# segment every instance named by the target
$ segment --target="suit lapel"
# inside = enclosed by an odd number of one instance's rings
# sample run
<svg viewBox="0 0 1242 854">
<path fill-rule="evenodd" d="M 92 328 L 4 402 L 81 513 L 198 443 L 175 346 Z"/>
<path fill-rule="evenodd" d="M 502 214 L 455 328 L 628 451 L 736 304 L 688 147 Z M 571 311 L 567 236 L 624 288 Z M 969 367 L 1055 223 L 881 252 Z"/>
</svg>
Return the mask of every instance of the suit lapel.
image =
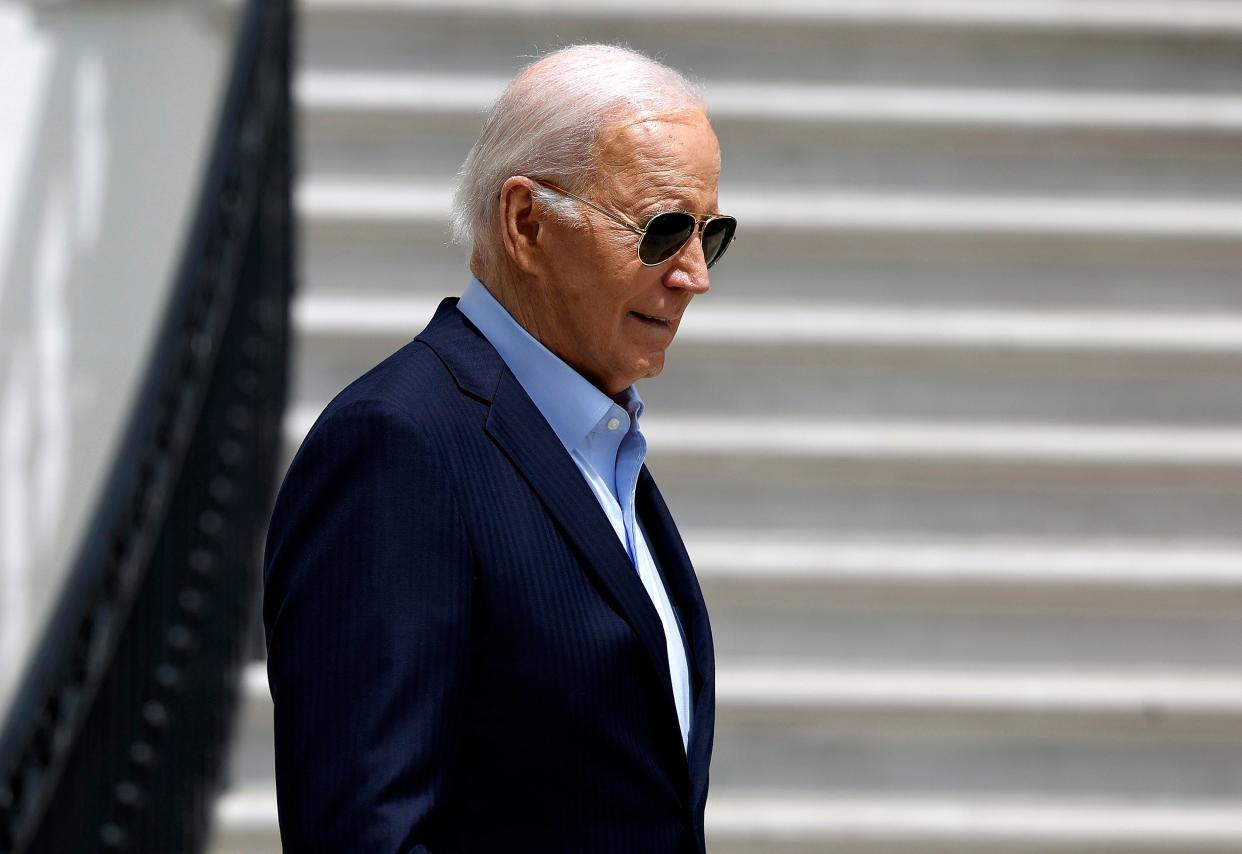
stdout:
<svg viewBox="0 0 1242 854">
<path fill-rule="evenodd" d="M 627 621 L 646 649 L 664 698 L 668 721 L 663 728 L 675 741 L 676 751 L 686 768 L 673 697 L 663 625 L 637 573 L 604 512 L 561 442 L 494 349 L 455 308 L 456 300 L 445 300 L 419 339 L 430 345 L 454 376 L 461 390 L 491 403 L 485 429 L 532 488 L 613 607 Z"/>
<path fill-rule="evenodd" d="M 644 645 L 655 669 L 671 717 L 667 731 L 678 733 L 663 627 L 656 610 L 606 516 L 571 458 L 515 379 L 510 374 L 499 382 L 485 429 L 510 458 L 548 510 L 570 544 L 581 555 L 583 565 L 593 574 L 615 609 L 629 623 Z M 678 734 L 678 753 L 682 752 Z"/>
<path fill-rule="evenodd" d="M 714 673 L 714 650 L 705 602 L 686 549 L 670 513 L 649 471 L 643 466 L 637 484 L 636 503 L 650 542 L 670 593 L 682 610 L 684 628 L 689 646 L 687 653 L 693 663 L 697 682 L 688 754 L 691 782 L 691 804 L 698 804 L 706 795 L 708 768 L 714 737 L 715 690 Z"/>
</svg>

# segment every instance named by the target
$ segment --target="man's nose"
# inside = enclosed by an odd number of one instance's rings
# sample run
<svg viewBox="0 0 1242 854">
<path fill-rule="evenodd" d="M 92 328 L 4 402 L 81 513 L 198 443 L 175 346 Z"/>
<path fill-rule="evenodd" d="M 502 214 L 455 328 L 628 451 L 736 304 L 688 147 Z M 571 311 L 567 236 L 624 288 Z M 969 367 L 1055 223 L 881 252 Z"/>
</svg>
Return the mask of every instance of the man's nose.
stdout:
<svg viewBox="0 0 1242 854">
<path fill-rule="evenodd" d="M 669 287 L 683 289 L 695 294 L 705 293 L 710 289 L 709 273 L 703 251 L 701 233 L 696 233 L 677 255 L 673 264 L 664 276 L 664 284 Z"/>
</svg>

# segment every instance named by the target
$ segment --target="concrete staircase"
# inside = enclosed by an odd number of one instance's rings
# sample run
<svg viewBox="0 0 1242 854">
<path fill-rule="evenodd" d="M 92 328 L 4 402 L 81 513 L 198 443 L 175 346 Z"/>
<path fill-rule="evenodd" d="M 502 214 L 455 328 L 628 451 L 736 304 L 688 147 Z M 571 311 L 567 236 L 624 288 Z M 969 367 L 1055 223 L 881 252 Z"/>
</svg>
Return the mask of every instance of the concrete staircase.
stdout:
<svg viewBox="0 0 1242 854">
<path fill-rule="evenodd" d="M 720 711 L 707 830 L 713 852 L 1237 852 L 1242 844 L 1242 3 L 994 0 L 789 0 L 656 3 L 645 0 L 304 0 L 301 74 L 303 287 L 296 309 L 299 362 L 290 449 L 332 393 L 420 330 L 440 296 L 458 294 L 465 281 L 463 252 L 445 244 L 450 181 L 478 130 L 481 112 L 526 55 L 581 40 L 621 41 L 661 57 L 703 81 L 724 153 L 721 207 L 740 218 L 739 240 L 689 313 L 662 378 L 642 385 L 653 469 L 683 529 L 711 607 L 718 650 Z M 261 663 L 250 671 L 228 792 L 220 800 L 214 853 L 279 851 L 271 767 L 271 709 Z"/>
</svg>

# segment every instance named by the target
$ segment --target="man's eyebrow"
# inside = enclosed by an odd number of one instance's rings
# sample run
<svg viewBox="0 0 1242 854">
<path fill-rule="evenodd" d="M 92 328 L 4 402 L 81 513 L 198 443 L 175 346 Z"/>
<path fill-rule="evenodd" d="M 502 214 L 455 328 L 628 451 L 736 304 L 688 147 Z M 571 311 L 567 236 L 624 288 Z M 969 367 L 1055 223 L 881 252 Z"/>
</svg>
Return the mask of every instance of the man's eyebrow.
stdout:
<svg viewBox="0 0 1242 854">
<path fill-rule="evenodd" d="M 694 201 L 683 191 L 670 191 L 652 192 L 654 197 L 651 201 L 640 203 L 636 213 L 642 216 L 650 216 L 663 211 L 677 210 L 700 214 L 707 214 L 714 215 L 720 212 L 717 210 L 696 211 Z"/>
</svg>

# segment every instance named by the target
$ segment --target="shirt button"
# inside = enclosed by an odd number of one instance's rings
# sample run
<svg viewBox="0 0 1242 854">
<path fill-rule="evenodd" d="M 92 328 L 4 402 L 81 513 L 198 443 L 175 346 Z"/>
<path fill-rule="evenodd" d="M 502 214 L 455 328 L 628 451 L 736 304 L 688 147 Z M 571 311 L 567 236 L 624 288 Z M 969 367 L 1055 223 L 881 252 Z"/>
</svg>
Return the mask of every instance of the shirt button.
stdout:
<svg viewBox="0 0 1242 854">
<path fill-rule="evenodd" d="M 617 418 L 612 418 L 607 422 L 607 426 L 609 430 L 615 430 L 619 428 L 621 421 Z"/>
</svg>

